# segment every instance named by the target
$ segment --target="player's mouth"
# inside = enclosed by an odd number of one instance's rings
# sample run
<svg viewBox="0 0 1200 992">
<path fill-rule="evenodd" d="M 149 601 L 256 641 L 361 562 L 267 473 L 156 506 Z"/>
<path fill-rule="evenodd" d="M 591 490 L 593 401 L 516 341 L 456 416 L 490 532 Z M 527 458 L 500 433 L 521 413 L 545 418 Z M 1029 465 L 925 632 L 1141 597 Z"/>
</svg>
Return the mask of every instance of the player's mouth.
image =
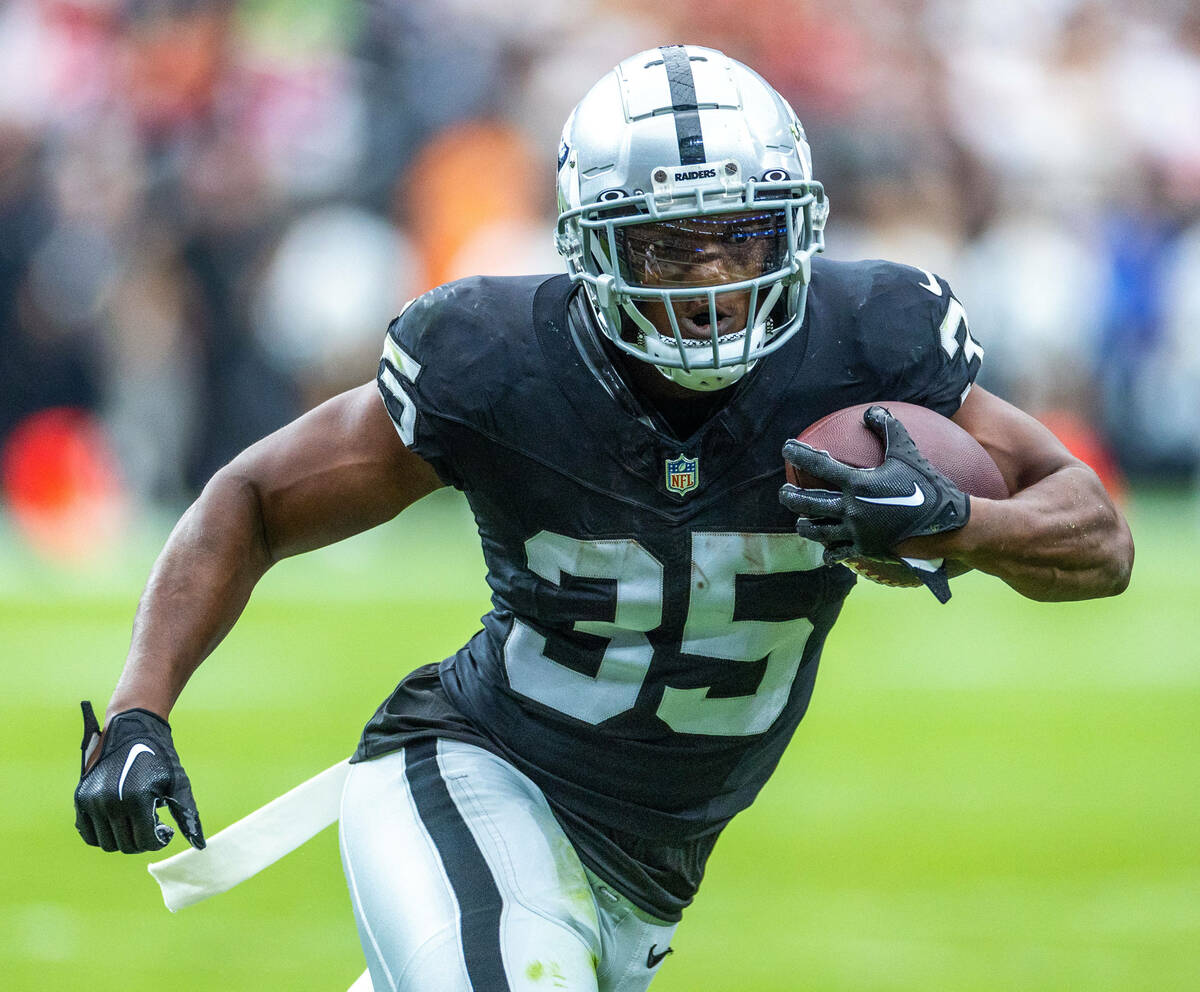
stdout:
<svg viewBox="0 0 1200 992">
<path fill-rule="evenodd" d="M 712 322 L 712 313 L 706 301 L 700 301 L 694 304 L 688 303 L 677 306 L 676 311 L 681 334 L 686 338 L 696 338 L 711 339 L 713 333 Z M 716 310 L 717 323 L 716 332 L 719 337 L 742 330 L 744 323 L 732 307 L 718 303 Z"/>
</svg>

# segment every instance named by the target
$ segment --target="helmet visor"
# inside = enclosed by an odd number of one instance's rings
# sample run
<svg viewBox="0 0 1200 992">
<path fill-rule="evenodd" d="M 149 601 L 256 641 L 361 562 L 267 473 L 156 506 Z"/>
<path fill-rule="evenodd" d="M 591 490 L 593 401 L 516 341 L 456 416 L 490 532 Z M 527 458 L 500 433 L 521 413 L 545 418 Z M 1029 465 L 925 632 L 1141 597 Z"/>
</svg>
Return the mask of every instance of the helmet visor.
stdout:
<svg viewBox="0 0 1200 992">
<path fill-rule="evenodd" d="M 782 210 L 761 210 L 738 213 L 691 216 L 662 222 L 622 225 L 615 229 L 619 272 L 630 289 L 647 289 L 707 287 L 743 282 L 780 270 L 788 261 L 788 229 L 786 212 Z"/>
</svg>

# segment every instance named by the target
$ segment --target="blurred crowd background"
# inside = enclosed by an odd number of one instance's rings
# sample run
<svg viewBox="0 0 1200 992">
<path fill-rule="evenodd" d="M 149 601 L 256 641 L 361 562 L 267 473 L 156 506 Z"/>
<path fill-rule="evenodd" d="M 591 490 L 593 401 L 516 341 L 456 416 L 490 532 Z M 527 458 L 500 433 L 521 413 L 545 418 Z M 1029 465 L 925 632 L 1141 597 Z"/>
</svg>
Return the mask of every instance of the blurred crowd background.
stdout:
<svg viewBox="0 0 1200 992">
<path fill-rule="evenodd" d="M 808 129 L 817 174 L 832 198 L 827 253 L 836 258 L 887 257 L 935 270 L 951 281 L 987 354 L 983 384 L 1047 420 L 1118 487 L 1122 479 L 1195 480 L 1200 456 L 1200 8 L 1193 0 L 734 0 L 530 0 L 4 0 L 0 5 L 0 435 L 9 508 L 52 548 L 98 532 L 132 507 L 178 503 L 241 448 L 328 396 L 370 376 L 388 319 L 409 296 L 461 274 L 561 271 L 552 242 L 555 158 L 562 121 L 588 87 L 624 55 L 679 40 L 719 47 L 756 68 L 792 102 Z M 76 530 L 40 513 L 83 492 L 93 505 Z"/>
</svg>

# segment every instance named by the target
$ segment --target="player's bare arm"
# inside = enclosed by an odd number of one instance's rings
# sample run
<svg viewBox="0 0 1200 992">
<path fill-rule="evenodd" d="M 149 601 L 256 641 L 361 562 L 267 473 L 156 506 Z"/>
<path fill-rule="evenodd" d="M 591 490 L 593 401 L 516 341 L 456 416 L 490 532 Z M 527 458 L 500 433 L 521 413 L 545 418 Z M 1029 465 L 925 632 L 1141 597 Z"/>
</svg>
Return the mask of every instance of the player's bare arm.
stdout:
<svg viewBox="0 0 1200 992">
<path fill-rule="evenodd" d="M 137 706 L 166 717 L 188 678 L 235 624 L 259 578 L 278 560 L 336 542 L 384 522 L 441 485 L 432 468 L 404 446 L 389 420 L 374 383 L 367 383 L 328 401 L 247 449 L 217 473 L 177 524 L 154 566 L 137 611 L 129 656 L 108 708 L 108 716 Z"/>
<path fill-rule="evenodd" d="M 1132 537 L 1128 525 L 1094 472 L 1071 454 L 1051 432 L 1031 416 L 976 385 L 952 419 L 974 436 L 986 449 L 1000 469 L 1013 496 L 1005 501 L 971 497 L 970 519 L 963 528 L 934 536 L 911 539 L 896 548 L 903 555 L 956 558 L 998 577 L 1020 593 L 1035 600 L 1056 601 L 1092 598 L 1118 594 L 1127 586 L 1134 557 Z"/>
<path fill-rule="evenodd" d="M 190 676 L 234 625 L 258 580 L 278 560 L 334 542 L 384 522 L 441 484 L 431 467 L 401 444 L 372 382 L 336 397 L 246 450 L 215 475 L 175 527 L 155 565 L 138 608 L 129 655 L 109 705 L 103 734 L 88 702 L 83 704 L 84 730 L 81 778 L 76 794 L 77 828 L 87 843 L 128 853 L 157 849 L 167 843 L 174 832 L 159 820 L 155 808 L 168 804 L 190 844 L 203 848 L 205 841 L 189 781 L 174 747 L 166 718 Z"/>
</svg>

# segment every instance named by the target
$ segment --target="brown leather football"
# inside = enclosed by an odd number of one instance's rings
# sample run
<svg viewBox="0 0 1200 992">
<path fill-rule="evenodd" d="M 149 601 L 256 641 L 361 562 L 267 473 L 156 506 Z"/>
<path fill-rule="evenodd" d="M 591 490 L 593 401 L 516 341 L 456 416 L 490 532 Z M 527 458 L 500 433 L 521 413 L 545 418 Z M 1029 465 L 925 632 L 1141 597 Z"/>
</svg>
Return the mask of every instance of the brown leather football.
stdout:
<svg viewBox="0 0 1200 992">
<path fill-rule="evenodd" d="M 1000 470 L 984 448 L 969 433 L 949 419 L 925 407 L 899 401 L 878 401 L 855 405 L 831 413 L 805 429 L 797 439 L 849 465 L 865 468 L 881 465 L 884 454 L 883 444 L 863 422 L 863 413 L 872 405 L 884 406 L 904 425 L 924 457 L 960 489 L 969 495 L 1002 500 L 1010 495 Z M 922 584 L 907 567 L 893 559 L 857 558 L 845 563 L 859 574 L 884 585 L 913 586 Z M 833 485 L 799 472 L 789 464 L 784 464 L 787 482 L 807 488 L 837 489 Z M 961 562 L 946 561 L 947 574 L 952 577 L 968 570 Z"/>
</svg>

